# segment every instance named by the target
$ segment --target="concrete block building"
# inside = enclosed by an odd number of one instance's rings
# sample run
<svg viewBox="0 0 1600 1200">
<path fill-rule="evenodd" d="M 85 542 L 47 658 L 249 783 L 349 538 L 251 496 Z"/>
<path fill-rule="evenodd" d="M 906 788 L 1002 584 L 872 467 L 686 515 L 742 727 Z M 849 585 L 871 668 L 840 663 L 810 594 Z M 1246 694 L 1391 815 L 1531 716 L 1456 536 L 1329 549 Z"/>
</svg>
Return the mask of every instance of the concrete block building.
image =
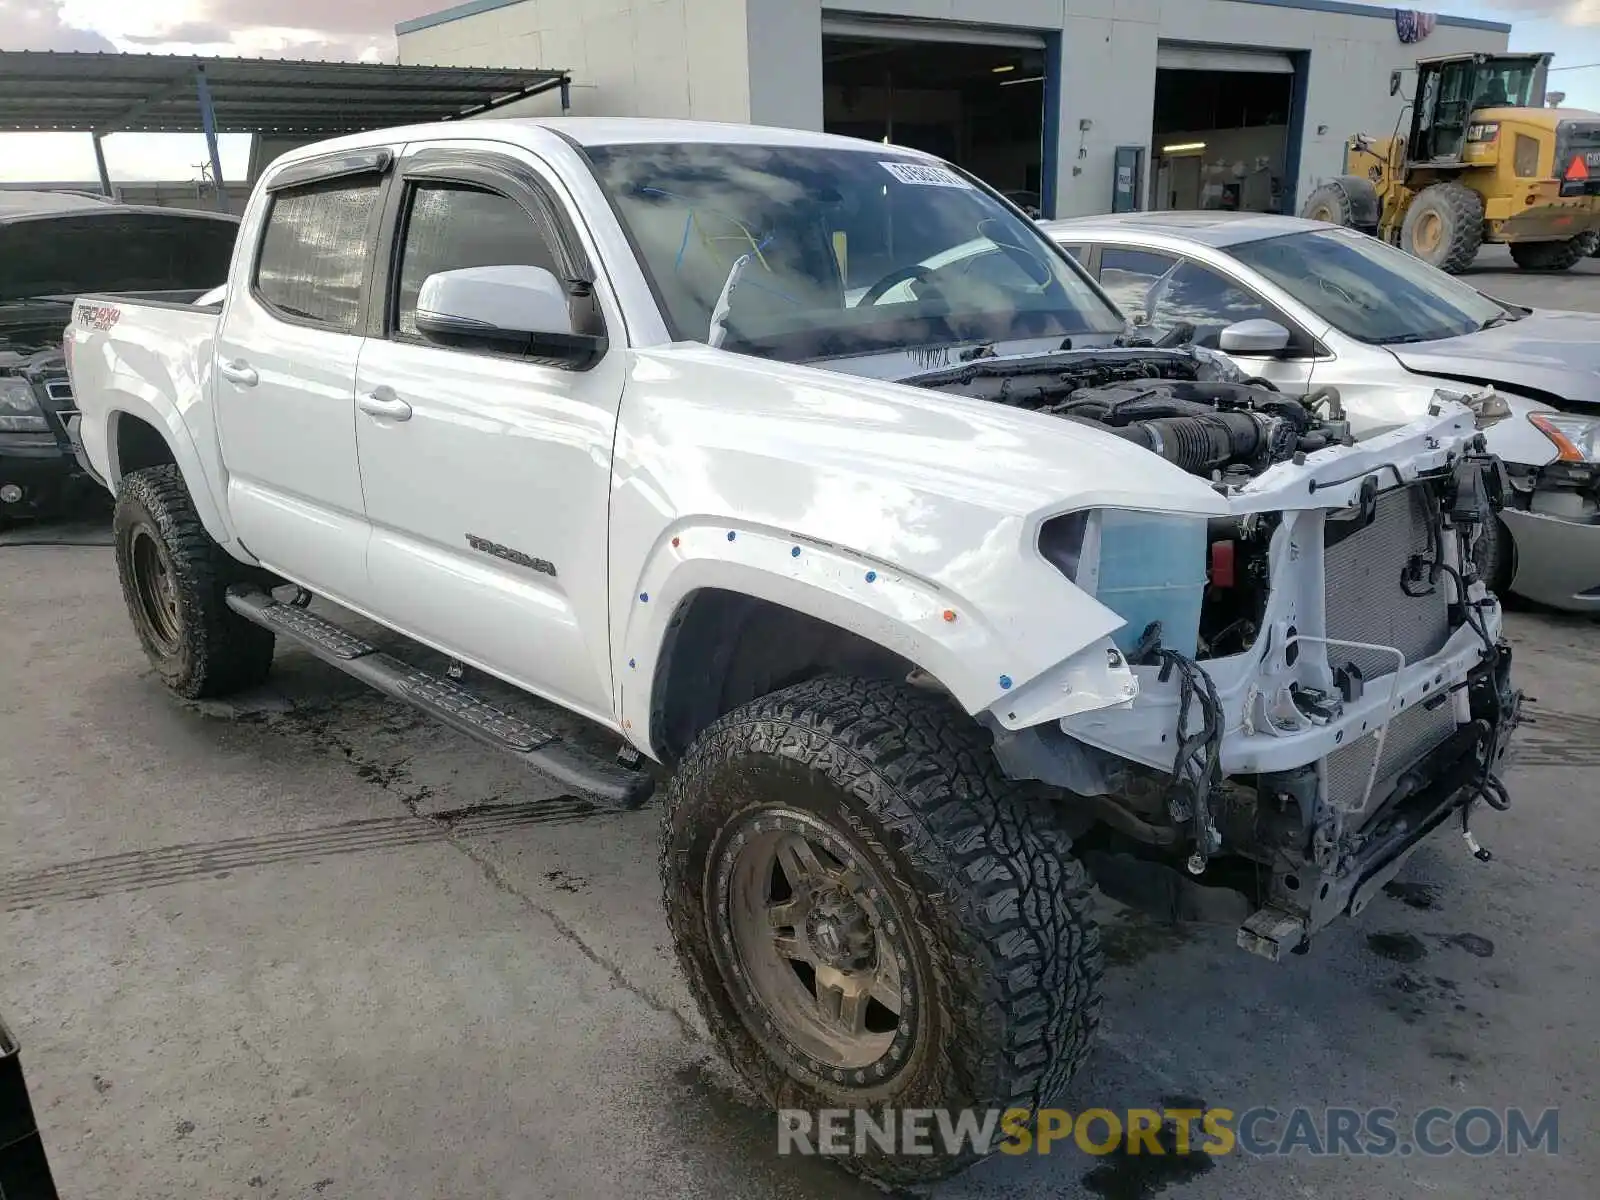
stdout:
<svg viewBox="0 0 1600 1200">
<path fill-rule="evenodd" d="M 1223 208 L 1291 212 L 1319 181 L 1341 170 L 1344 140 L 1353 132 L 1392 132 L 1416 76 L 1403 73 L 1398 97 L 1389 91 L 1392 72 L 1407 72 L 1419 57 L 1507 48 L 1509 25 L 1332 0 L 836 0 L 634 0 L 469 0 L 396 27 L 402 64 L 553 68 L 571 71 L 570 112 L 581 115 L 638 115 L 752 122 L 831 131 L 914 146 L 942 154 L 1047 215 L 1067 216 L 1130 208 Z M 528 102 L 532 113 L 559 112 L 554 95 Z"/>
</svg>

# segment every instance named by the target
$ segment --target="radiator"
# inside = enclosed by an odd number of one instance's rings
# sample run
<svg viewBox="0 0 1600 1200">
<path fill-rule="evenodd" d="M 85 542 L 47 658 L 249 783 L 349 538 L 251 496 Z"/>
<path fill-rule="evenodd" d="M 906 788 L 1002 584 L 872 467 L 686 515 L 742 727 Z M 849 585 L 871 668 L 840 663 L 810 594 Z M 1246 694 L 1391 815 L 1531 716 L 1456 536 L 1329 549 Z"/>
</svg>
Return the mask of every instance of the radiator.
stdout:
<svg viewBox="0 0 1600 1200">
<path fill-rule="evenodd" d="M 1429 509 L 1420 488 L 1397 489 L 1378 497 L 1374 522 L 1337 540 L 1339 523 L 1330 521 L 1327 527 L 1328 547 L 1325 554 L 1326 637 L 1333 640 L 1343 639 L 1393 647 L 1404 653 L 1408 665 L 1436 655 L 1451 635 L 1446 581 L 1442 579 L 1426 596 L 1408 596 L 1402 588 L 1402 576 L 1408 559 L 1419 554 L 1432 558 Z M 1332 645 L 1327 649 L 1331 666 L 1353 662 L 1368 680 L 1393 673 L 1397 663 L 1393 655 Z"/>
</svg>

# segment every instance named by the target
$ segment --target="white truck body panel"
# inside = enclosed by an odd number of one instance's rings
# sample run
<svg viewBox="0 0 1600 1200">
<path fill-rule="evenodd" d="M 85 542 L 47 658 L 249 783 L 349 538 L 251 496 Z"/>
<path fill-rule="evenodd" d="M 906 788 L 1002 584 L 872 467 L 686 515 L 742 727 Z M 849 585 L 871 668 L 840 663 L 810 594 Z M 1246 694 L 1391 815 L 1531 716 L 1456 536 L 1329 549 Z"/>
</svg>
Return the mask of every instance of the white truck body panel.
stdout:
<svg viewBox="0 0 1600 1200">
<path fill-rule="evenodd" d="M 1132 443 L 1073 421 L 870 378 L 676 341 L 604 192 L 556 123 L 504 121 L 468 140 L 452 125 L 344 139 L 284 156 L 267 175 L 246 212 L 222 316 L 99 299 L 79 305 L 72 328 L 72 366 L 89 458 L 114 489 L 121 477 L 112 431 L 126 413 L 164 430 L 210 533 L 231 552 L 514 684 L 614 728 L 651 756 L 652 690 L 664 642 L 682 603 L 703 588 L 723 588 L 801 612 L 895 652 L 939 681 L 965 709 L 1013 730 L 1051 721 L 1134 760 L 1158 764 L 1177 693 L 1116 654 L 1108 637 L 1125 622 L 1040 556 L 1036 536 L 1047 518 L 1106 506 L 1217 517 L 1255 511 L 1320 512 L 1352 503 L 1360 477 L 1392 461 L 1403 481 L 1459 452 L 1475 435 L 1471 414 L 1457 405 L 1353 449 L 1337 447 L 1277 468 L 1231 497 Z M 420 150 L 491 150 L 528 167 L 568 210 L 591 262 L 611 348 L 593 369 L 578 371 L 287 322 L 256 298 L 251 272 L 274 176 L 320 154 L 378 146 L 402 160 Z M 1350 726 L 1384 719 L 1371 704 L 1317 730 L 1264 730 L 1251 723 L 1252 694 L 1289 684 L 1250 653 L 1214 664 L 1230 712 L 1225 757 L 1241 770 L 1312 759 Z M 795 132 L 623 121 L 617 141 L 733 140 L 860 149 L 857 142 Z M 1292 623 L 1307 606 L 1288 547 L 1276 559 L 1275 621 Z M 540 568 L 478 553 L 469 538 L 537 552 Z M 1468 652 L 1459 636 L 1434 674 L 1464 675 Z M 1126 718 L 1141 689 L 1154 698 L 1135 720 Z M 583 126 L 592 144 L 609 136 L 604 122 Z"/>
<path fill-rule="evenodd" d="M 218 315 L 207 310 L 178 304 L 140 305 L 139 321 L 121 324 L 121 307 L 91 301 L 79 306 L 67 335 L 70 358 L 79 377 L 93 380 L 93 406 L 80 423 L 82 445 L 95 473 L 114 489 L 123 472 L 116 453 L 116 422 L 124 414 L 140 419 L 162 431 L 190 487 L 195 506 L 208 532 L 220 544 L 234 548 L 236 535 L 226 503 L 228 471 L 218 445 L 212 383 Z"/>
</svg>

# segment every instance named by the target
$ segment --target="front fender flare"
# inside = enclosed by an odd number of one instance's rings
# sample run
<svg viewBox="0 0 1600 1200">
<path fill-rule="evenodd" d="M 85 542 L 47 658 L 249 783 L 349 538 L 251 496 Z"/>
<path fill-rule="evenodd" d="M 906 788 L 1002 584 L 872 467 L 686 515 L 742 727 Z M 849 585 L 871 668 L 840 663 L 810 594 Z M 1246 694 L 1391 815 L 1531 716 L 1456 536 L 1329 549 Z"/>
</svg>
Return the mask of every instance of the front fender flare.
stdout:
<svg viewBox="0 0 1600 1200">
<path fill-rule="evenodd" d="M 1122 623 L 1117 616 L 1078 593 L 1103 619 L 1083 622 L 1078 650 L 1056 663 L 1032 664 L 1006 636 L 964 600 L 938 584 L 847 549 L 776 532 L 721 526 L 679 528 L 650 558 L 628 606 L 619 641 L 618 695 L 623 727 L 639 745 L 649 737 L 653 685 L 674 618 L 693 593 L 717 588 L 774 603 L 847 631 L 896 654 L 935 677 L 969 714 L 993 708 L 998 723 L 1011 729 L 1130 701 L 1137 692 L 1136 678 L 1107 635 Z"/>
</svg>

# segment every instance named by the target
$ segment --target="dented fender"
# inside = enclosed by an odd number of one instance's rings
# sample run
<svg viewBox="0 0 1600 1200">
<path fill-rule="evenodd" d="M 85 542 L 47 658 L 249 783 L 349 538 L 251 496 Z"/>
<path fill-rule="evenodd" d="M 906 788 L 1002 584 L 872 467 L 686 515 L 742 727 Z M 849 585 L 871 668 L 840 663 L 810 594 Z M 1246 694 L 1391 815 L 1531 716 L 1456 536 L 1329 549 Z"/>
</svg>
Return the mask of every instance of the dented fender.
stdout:
<svg viewBox="0 0 1600 1200">
<path fill-rule="evenodd" d="M 1128 701 L 1137 689 L 1132 672 L 1106 635 L 1121 620 L 1063 578 L 1059 588 L 1077 595 L 1082 645 L 1056 663 L 1045 662 L 1014 641 L 976 605 L 936 583 L 849 550 L 794 535 L 724 523 L 690 524 L 674 530 L 651 560 L 632 599 L 621 641 L 623 664 L 618 686 L 624 729 L 629 732 L 649 730 L 653 689 L 674 619 L 697 592 L 715 588 L 767 601 L 845 630 L 902 657 L 939 681 L 970 714 L 991 710 L 1002 725 L 1014 729 Z"/>
<path fill-rule="evenodd" d="M 890 382 L 682 344 L 635 351 L 620 410 L 613 459 L 609 556 L 613 665 L 621 726 L 641 751 L 649 752 L 652 687 L 675 612 L 698 589 L 718 588 L 768 601 L 844 629 L 905 658 L 937 679 L 966 711 L 1018 727 L 1128 700 L 1133 674 L 1108 656 L 1109 635 L 1125 622 L 1047 561 L 1037 545 L 1041 525 L 1064 512 L 1111 507 L 1195 514 L 1227 512 L 1225 503 L 1206 482 L 1107 432 L 1051 416 Z"/>
</svg>

